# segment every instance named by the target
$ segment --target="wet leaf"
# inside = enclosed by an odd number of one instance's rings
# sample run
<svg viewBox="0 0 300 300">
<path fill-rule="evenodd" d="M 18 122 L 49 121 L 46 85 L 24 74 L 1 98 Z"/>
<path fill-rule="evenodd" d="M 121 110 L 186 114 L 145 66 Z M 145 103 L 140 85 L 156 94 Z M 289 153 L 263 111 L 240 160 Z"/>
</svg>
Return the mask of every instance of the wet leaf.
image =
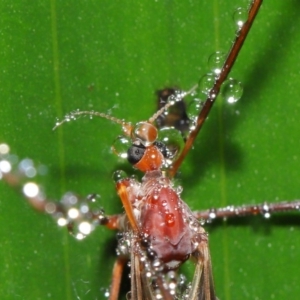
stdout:
<svg viewBox="0 0 300 300">
<path fill-rule="evenodd" d="M 163 1 L 131 4 L 123 2 L 96 1 L 31 3 L 27 1 L 1 2 L 1 82 L 0 139 L 10 144 L 12 151 L 22 157 L 29 157 L 48 166 L 49 172 L 43 181 L 49 197 L 58 200 L 64 192 L 71 190 L 83 195 L 96 192 L 101 195 L 100 203 L 109 214 L 122 211 L 111 176 L 115 169 L 131 169 L 110 152 L 110 146 L 120 131 L 118 126 L 106 120 L 82 118 L 52 132 L 56 119 L 77 108 L 101 111 L 134 122 L 147 119 L 156 109 L 155 90 L 176 85 L 188 90 L 208 71 L 207 58 L 216 51 L 228 52 L 236 30 L 232 18 L 235 8 L 247 6 L 248 0 L 221 1 L 172 1 Z M 299 195 L 299 123 L 297 118 L 300 111 L 298 96 L 299 70 L 299 5 L 297 1 L 265 1 L 231 76 L 244 84 L 244 94 L 241 100 L 232 107 L 220 99 L 198 139 L 194 150 L 187 158 L 182 168 L 183 197 L 194 210 L 236 204 L 298 199 Z M 82 242 L 75 241 L 64 229 L 58 228 L 50 217 L 34 212 L 21 197 L 7 186 L 0 184 L 0 211 L 1 299 L 104 299 L 104 291 L 109 285 L 115 253 L 115 234 L 102 228 Z M 219 222 L 208 227 L 217 294 L 220 299 L 273 299 L 296 298 L 299 294 L 298 272 L 300 240 L 299 235 L 299 216 L 295 214 L 279 215 L 265 221 L 261 216 L 227 222 Z"/>
</svg>

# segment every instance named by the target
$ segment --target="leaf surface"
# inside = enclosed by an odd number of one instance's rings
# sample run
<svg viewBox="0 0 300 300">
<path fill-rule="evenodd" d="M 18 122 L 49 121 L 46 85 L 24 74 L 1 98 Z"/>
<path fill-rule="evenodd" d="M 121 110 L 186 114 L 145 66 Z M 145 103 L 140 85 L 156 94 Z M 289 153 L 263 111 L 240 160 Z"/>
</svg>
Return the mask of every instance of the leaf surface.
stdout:
<svg viewBox="0 0 300 300">
<path fill-rule="evenodd" d="M 121 212 L 122 208 L 115 192 L 111 174 L 118 169 L 132 170 L 110 153 L 110 146 L 121 129 L 107 120 L 83 118 L 52 131 L 56 119 L 75 109 L 102 111 L 132 122 L 148 119 L 156 109 L 155 91 L 165 87 L 176 86 L 189 90 L 209 69 L 206 59 L 216 51 L 228 52 L 236 30 L 232 18 L 235 8 L 246 8 L 248 1 L 239 0 L 191 1 L 150 1 L 135 4 L 119 1 L 33 2 L 16 0 L 1 2 L 1 31 L 0 140 L 10 144 L 12 152 L 45 164 L 50 171 L 43 181 L 49 198 L 59 200 L 62 194 L 70 190 L 82 195 L 97 193 L 101 195 L 100 204 L 110 214 Z M 299 121 L 300 105 L 298 100 L 300 36 L 297 29 L 300 25 L 298 1 L 265 1 L 231 75 L 244 84 L 244 96 L 235 106 L 226 105 L 224 100 L 220 99 L 182 168 L 183 199 L 195 210 L 234 204 L 271 202 L 299 199 Z M 0 189 L 0 223 L 1 299 L 104 299 L 104 291 L 109 285 L 116 244 L 115 233 L 99 227 L 90 237 L 81 242 L 76 241 L 62 228 L 58 228 L 50 217 L 33 211 L 22 197 L 2 183 Z M 273 216 L 269 221 L 260 216 L 224 222 L 217 222 L 208 227 L 216 288 L 219 299 L 296 299 L 300 292 L 298 276 L 300 238 L 298 213 Z"/>
</svg>

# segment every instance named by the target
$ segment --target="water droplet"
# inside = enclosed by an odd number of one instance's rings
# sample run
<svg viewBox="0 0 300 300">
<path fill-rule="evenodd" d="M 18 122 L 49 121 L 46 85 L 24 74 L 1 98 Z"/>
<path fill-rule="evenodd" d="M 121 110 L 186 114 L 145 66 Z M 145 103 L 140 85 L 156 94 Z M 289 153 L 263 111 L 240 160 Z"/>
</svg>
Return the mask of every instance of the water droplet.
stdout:
<svg viewBox="0 0 300 300">
<path fill-rule="evenodd" d="M 266 202 L 263 206 L 262 211 L 262 215 L 263 213 L 264 218 L 269 219 L 271 217 L 270 208 L 268 204 Z"/>
<path fill-rule="evenodd" d="M 180 195 L 182 193 L 183 189 L 184 188 L 180 185 L 176 187 L 175 190 L 178 195 Z"/>
<path fill-rule="evenodd" d="M 218 51 L 214 53 L 208 58 L 208 65 L 210 69 L 214 74 L 218 76 L 221 72 L 226 56 L 226 54 L 222 52 Z"/>
<path fill-rule="evenodd" d="M 93 229 L 93 228 L 92 224 L 88 223 L 90 222 L 84 221 L 80 223 L 78 227 L 79 231 L 86 236 L 86 235 L 90 234 Z"/>
<path fill-rule="evenodd" d="M 89 212 L 89 210 L 90 210 L 88 205 L 84 204 L 83 203 L 80 207 L 80 213 L 85 214 Z"/>
<path fill-rule="evenodd" d="M 200 78 L 199 83 L 197 89 L 200 93 L 198 93 L 198 96 L 202 94 L 208 95 L 213 86 L 214 83 L 216 79 L 216 75 L 212 73 L 208 73 L 206 74 Z"/>
<path fill-rule="evenodd" d="M 23 192 L 25 196 L 31 198 L 36 197 L 39 193 L 39 186 L 35 183 L 33 182 L 30 182 L 26 183 L 23 187 Z"/>
<path fill-rule="evenodd" d="M 158 134 L 158 130 L 157 129 L 153 124 L 146 122 L 140 122 L 136 124 L 133 130 L 133 137 L 141 142 L 145 147 L 149 146 L 155 142 L 157 138 Z"/>
<path fill-rule="evenodd" d="M 78 209 L 74 208 L 70 208 L 67 213 L 68 213 L 68 217 L 72 218 L 70 219 L 75 219 L 79 216 L 79 212 Z"/>
<path fill-rule="evenodd" d="M 174 214 L 171 213 L 167 213 L 165 216 L 165 221 L 167 225 L 168 226 L 170 227 L 174 225 L 175 223 L 175 218 Z"/>
<path fill-rule="evenodd" d="M 24 159 L 20 162 L 18 167 L 21 173 L 25 173 L 23 174 L 27 177 L 33 178 L 36 174 L 36 169 L 34 168 L 34 164 L 32 160 L 27 158 L 28 159 Z"/>
<path fill-rule="evenodd" d="M 155 258 L 152 263 L 152 265 L 153 269 L 157 272 L 162 271 L 164 266 L 158 258 Z"/>
<path fill-rule="evenodd" d="M 189 292 L 188 283 L 186 277 L 184 275 L 180 274 L 178 279 L 177 280 L 177 290 L 178 298 L 181 299 L 189 299 L 188 294 L 189 296 Z"/>
<path fill-rule="evenodd" d="M 233 15 L 233 19 L 236 25 L 237 25 L 239 30 L 243 27 L 244 23 L 247 21 L 248 17 L 248 11 L 246 9 L 242 8 L 238 8 L 234 13 Z"/>
<path fill-rule="evenodd" d="M 155 299 L 159 300 L 162 299 L 163 299 L 163 297 L 160 291 L 161 290 L 155 290 Z"/>
<path fill-rule="evenodd" d="M 65 218 L 61 217 L 57 219 L 57 224 L 62 227 L 68 224 L 67 220 Z"/>
<path fill-rule="evenodd" d="M 117 253 L 120 257 L 120 255 L 124 256 L 128 255 L 129 252 L 130 254 L 130 240 L 126 238 L 121 238 L 118 243 Z"/>
<path fill-rule="evenodd" d="M 209 215 L 209 219 L 211 220 L 216 218 L 216 209 L 212 208 L 211 210 L 210 208 Z"/>
<path fill-rule="evenodd" d="M 190 125 L 190 131 L 194 130 L 195 128 L 198 117 L 199 114 L 203 106 L 204 102 L 200 101 L 199 99 L 195 98 L 195 99 L 191 101 L 189 105 L 187 110 L 190 120 L 191 120 Z"/>
<path fill-rule="evenodd" d="M 230 78 L 229 79 L 225 81 L 221 88 L 221 93 L 225 100 L 230 104 L 236 103 L 242 96 L 243 92 L 243 87 L 240 81 Z"/>
<path fill-rule="evenodd" d="M 101 289 L 103 294 L 105 298 L 109 298 L 110 294 L 109 289 L 105 288 L 107 289 Z"/>
<path fill-rule="evenodd" d="M 200 224 L 198 220 L 194 220 L 193 218 L 189 221 L 189 225 L 190 229 L 196 232 L 198 232 L 200 225 Z M 194 240 L 194 242 L 198 242 L 196 237 Z"/>
<path fill-rule="evenodd" d="M 126 159 L 128 155 L 127 152 L 131 144 L 130 139 L 124 136 L 118 136 L 113 143 L 113 144 L 111 147 L 112 151 L 121 158 L 124 159 Z"/>
<path fill-rule="evenodd" d="M 166 168 L 170 167 L 173 161 L 179 154 L 184 145 L 184 141 L 180 132 L 176 129 L 172 127 L 165 127 L 159 130 L 159 141 L 163 142 L 165 144 L 167 152 L 164 167 Z"/>
<path fill-rule="evenodd" d="M 69 207 L 75 205 L 78 201 L 78 199 L 73 193 L 69 192 L 65 194 L 64 194 L 61 200 L 61 202 L 64 206 Z"/>
<path fill-rule="evenodd" d="M 73 234 L 77 240 L 83 240 L 85 237 L 86 236 L 81 233 L 78 233 L 74 234 L 73 232 Z"/>
<path fill-rule="evenodd" d="M 92 120 L 94 116 L 93 117 L 93 113 L 96 111 L 92 110 L 91 109 L 91 114 L 89 114 L 89 118 Z"/>
<path fill-rule="evenodd" d="M 6 160 L 2 160 L 1 162 L 0 160 L 0 172 L 5 173 L 9 173 L 11 171 L 12 167 L 10 162 Z"/>
<path fill-rule="evenodd" d="M 68 225 L 69 232 L 78 240 L 82 240 L 94 230 L 95 226 L 101 224 L 102 219 L 106 218 L 103 210 L 98 208 L 93 210 L 89 205 L 90 204 L 96 205 L 92 201 L 97 195 L 90 195 L 85 198 L 79 198 L 71 192 L 67 192 L 62 198 L 58 206 L 53 203 L 47 203 L 46 207 L 46 211 L 54 218 L 59 226 L 64 226 Z"/>
<path fill-rule="evenodd" d="M 4 155 L 9 153 L 10 149 L 8 145 L 4 143 L 2 144 L 0 144 L 0 155 Z"/>
<path fill-rule="evenodd" d="M 121 180 L 128 178 L 127 173 L 122 170 L 118 170 L 114 172 L 113 175 L 113 179 L 116 183 L 120 181 Z"/>
<path fill-rule="evenodd" d="M 183 91 L 179 90 L 175 90 L 173 94 L 171 94 L 168 98 L 168 102 L 172 104 L 170 105 L 174 105 L 175 103 L 181 101 L 185 96 L 187 94 Z"/>
<path fill-rule="evenodd" d="M 57 209 L 57 207 L 55 203 L 49 202 L 47 204 L 46 202 L 45 209 L 46 213 L 50 214 L 51 215 L 55 213 Z"/>
</svg>

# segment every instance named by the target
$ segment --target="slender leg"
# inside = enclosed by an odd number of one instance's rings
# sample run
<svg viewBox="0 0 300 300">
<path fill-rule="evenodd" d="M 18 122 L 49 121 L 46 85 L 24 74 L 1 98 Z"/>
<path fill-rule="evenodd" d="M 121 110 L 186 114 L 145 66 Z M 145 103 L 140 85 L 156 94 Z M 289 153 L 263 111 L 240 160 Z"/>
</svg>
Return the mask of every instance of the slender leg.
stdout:
<svg viewBox="0 0 300 300">
<path fill-rule="evenodd" d="M 132 229 L 133 229 L 134 232 L 138 232 L 138 227 L 136 219 L 134 215 L 134 214 L 130 200 L 130 190 L 126 189 L 128 188 L 130 184 L 130 180 L 126 179 L 124 180 L 120 180 L 117 184 L 116 186 L 117 192 L 121 200 L 127 217 Z"/>
<path fill-rule="evenodd" d="M 214 84 L 210 91 L 202 109 L 201 110 L 198 117 L 196 127 L 190 134 L 186 142 L 184 147 L 179 156 L 174 163 L 169 173 L 172 178 L 176 173 L 183 161 L 185 157 L 191 148 L 210 111 L 220 91 L 221 86 L 226 79 L 232 68 L 237 57 L 248 34 L 256 16 L 263 1 L 261 0 L 252 0 L 248 13 L 248 17 L 241 29 L 240 29 L 224 63 L 220 74 L 215 80 Z"/>
<path fill-rule="evenodd" d="M 103 225 L 110 229 L 118 230 L 122 219 L 124 215 L 117 215 L 107 216 L 102 209 L 94 210 L 90 209 L 90 204 L 97 199 L 97 195 L 90 195 L 84 198 L 81 198 L 74 194 L 69 192 L 64 195 L 59 202 L 47 198 L 43 192 L 43 188 L 32 178 L 27 176 L 26 173 L 19 170 L 22 163 L 19 164 L 18 168 L 11 163 L 9 156 L 3 156 L 2 158 L 0 152 L 0 178 L 17 191 L 21 193 L 27 200 L 30 205 L 37 211 L 51 215 L 55 220 L 59 226 L 66 226 L 70 232 L 74 234 L 77 239 L 81 239 L 88 235 L 97 225 Z M 34 169 L 35 167 L 32 161 L 28 160 L 27 165 L 30 161 L 30 167 Z"/>
<path fill-rule="evenodd" d="M 119 298 L 120 286 L 123 272 L 125 264 L 126 264 L 127 260 L 121 257 L 118 257 L 114 264 L 112 275 L 112 278 L 110 290 L 109 300 L 118 300 Z"/>
<path fill-rule="evenodd" d="M 300 200 L 296 200 L 292 201 L 287 201 L 275 203 L 270 203 L 266 202 L 261 204 L 249 205 L 236 206 L 230 205 L 226 207 L 220 208 L 212 208 L 207 210 L 201 211 L 195 211 L 194 214 L 197 218 L 209 221 L 209 222 L 215 219 L 220 218 L 227 218 L 248 216 L 260 214 L 266 218 L 270 218 L 272 213 L 282 212 L 286 212 L 299 211 L 300 209 Z"/>
</svg>

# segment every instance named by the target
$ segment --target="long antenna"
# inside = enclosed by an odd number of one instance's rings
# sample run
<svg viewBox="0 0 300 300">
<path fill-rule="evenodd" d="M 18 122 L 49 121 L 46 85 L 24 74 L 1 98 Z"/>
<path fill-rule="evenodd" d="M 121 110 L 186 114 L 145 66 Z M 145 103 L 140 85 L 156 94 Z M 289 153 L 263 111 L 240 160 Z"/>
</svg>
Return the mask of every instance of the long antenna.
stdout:
<svg viewBox="0 0 300 300">
<path fill-rule="evenodd" d="M 198 84 L 194 85 L 189 91 L 175 91 L 175 94 L 173 94 L 168 98 L 168 102 L 156 112 L 154 114 L 151 118 L 149 118 L 148 122 L 152 123 L 165 111 L 170 107 L 176 103 L 176 102 L 180 101 L 185 97 L 190 94 L 194 92 L 198 86 Z"/>
<path fill-rule="evenodd" d="M 64 116 L 64 117 L 61 121 L 57 121 L 54 127 L 53 126 L 53 130 L 55 130 L 63 124 L 72 120 L 76 120 L 78 116 L 86 115 L 99 117 L 102 118 L 109 120 L 122 126 L 123 132 L 128 136 L 130 136 L 133 128 L 132 124 L 130 123 L 107 114 L 101 112 L 89 111 L 83 111 L 77 110 L 72 112 L 71 112 Z M 192 93 L 196 89 L 198 85 L 194 85 L 188 92 L 182 91 L 178 91 L 178 93 L 171 98 L 169 99 L 168 103 L 156 112 L 150 117 L 148 121 L 149 123 L 153 123 L 159 116 L 177 101 L 179 101 L 187 95 Z"/>
<path fill-rule="evenodd" d="M 220 91 L 221 86 L 226 79 L 232 68 L 235 62 L 245 40 L 249 32 L 255 18 L 263 1 L 264 0 L 253 0 L 250 6 L 248 13 L 248 17 L 245 23 L 244 23 L 235 39 L 232 47 L 230 50 L 219 75 L 216 79 L 213 86 L 209 92 L 206 100 L 198 116 L 195 129 L 191 132 L 187 140 L 183 149 L 178 158 L 174 163 L 169 171 L 169 175 L 172 177 L 175 175 L 178 169 L 181 165 L 185 157 L 191 148 L 211 109 Z"/>
<path fill-rule="evenodd" d="M 72 120 L 76 120 L 77 116 L 84 115 L 96 116 L 102 118 L 109 120 L 122 126 L 122 128 L 125 134 L 129 136 L 131 133 L 132 127 L 131 123 L 125 121 L 109 115 L 101 112 L 89 111 L 82 111 L 79 110 L 71 112 L 65 116 L 63 120 L 56 123 L 53 129 L 54 130 L 55 130 L 64 123 L 68 122 Z"/>
</svg>

